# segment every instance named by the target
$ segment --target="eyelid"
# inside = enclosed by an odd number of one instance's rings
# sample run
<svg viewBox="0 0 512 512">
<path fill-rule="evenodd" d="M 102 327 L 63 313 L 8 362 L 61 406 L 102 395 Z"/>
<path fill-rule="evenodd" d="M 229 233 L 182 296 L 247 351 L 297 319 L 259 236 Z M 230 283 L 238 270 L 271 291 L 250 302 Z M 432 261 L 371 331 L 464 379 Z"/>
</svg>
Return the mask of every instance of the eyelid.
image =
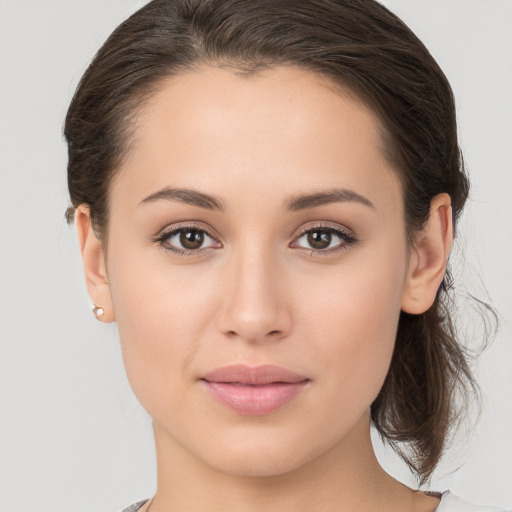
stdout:
<svg viewBox="0 0 512 512">
<path fill-rule="evenodd" d="M 154 238 L 158 239 L 162 237 L 168 237 L 169 235 L 181 230 L 192 229 L 200 231 L 204 231 L 207 235 L 216 240 L 220 242 L 218 235 L 207 225 L 199 221 L 185 221 L 181 222 L 178 222 L 168 225 L 162 229 L 156 234 Z"/>
<path fill-rule="evenodd" d="M 178 255 L 187 256 L 196 256 L 212 250 L 223 247 L 219 236 L 207 225 L 199 221 L 184 221 L 173 224 L 167 226 L 161 230 L 153 237 L 153 241 L 158 244 L 163 249 Z M 312 222 L 302 226 L 294 236 L 288 247 L 305 251 L 311 254 L 324 256 L 341 251 L 346 250 L 357 243 L 358 239 L 353 230 L 337 223 L 326 221 L 321 221 L 317 222 Z M 184 249 L 164 244 L 165 240 L 183 230 L 187 229 L 200 231 L 204 232 L 207 236 L 219 244 L 217 247 L 207 247 L 196 249 Z M 322 230 L 330 232 L 341 239 L 340 243 L 333 248 L 320 249 L 308 248 L 296 245 L 298 239 L 308 233 Z"/>
<path fill-rule="evenodd" d="M 169 225 L 160 231 L 153 237 L 153 241 L 158 244 L 163 249 L 172 253 L 184 256 L 191 256 L 203 254 L 204 252 L 220 247 L 207 247 L 196 249 L 182 249 L 178 247 L 168 246 L 164 245 L 165 240 L 181 231 L 188 230 L 195 230 L 204 232 L 207 236 L 222 246 L 218 236 L 213 231 L 210 227 L 201 222 L 193 221 L 185 221 Z"/>
<path fill-rule="evenodd" d="M 324 230 L 342 233 L 347 237 L 356 238 L 354 231 L 347 227 L 337 223 L 333 222 L 326 221 L 322 221 L 314 222 L 314 221 L 302 226 L 294 236 L 294 238 L 298 238 L 306 233 L 316 230 Z"/>
<path fill-rule="evenodd" d="M 290 244 L 291 248 L 307 251 L 309 254 L 325 256 L 334 253 L 341 251 L 346 250 L 351 246 L 357 244 L 358 240 L 355 233 L 351 229 L 336 223 L 322 221 L 315 223 L 310 223 L 306 226 L 302 226 L 298 233 L 294 235 L 293 240 Z M 322 249 L 306 248 L 301 246 L 295 245 L 298 240 L 306 234 L 316 231 L 323 231 L 321 230 L 330 232 L 341 239 L 343 241 L 336 246 L 331 248 Z"/>
</svg>

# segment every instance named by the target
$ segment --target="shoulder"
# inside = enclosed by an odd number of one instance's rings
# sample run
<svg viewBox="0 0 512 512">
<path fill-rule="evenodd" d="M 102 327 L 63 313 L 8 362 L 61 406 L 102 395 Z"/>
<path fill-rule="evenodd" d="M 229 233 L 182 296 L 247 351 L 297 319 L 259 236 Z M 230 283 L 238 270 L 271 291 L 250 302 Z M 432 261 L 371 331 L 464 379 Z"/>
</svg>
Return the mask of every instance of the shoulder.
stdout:
<svg viewBox="0 0 512 512">
<path fill-rule="evenodd" d="M 141 509 L 141 507 L 149 500 L 142 500 L 144 501 L 140 501 L 122 510 L 124 511 L 121 512 L 136 512 Z"/>
<path fill-rule="evenodd" d="M 455 494 L 447 490 L 442 496 L 440 504 L 435 512 L 511 512 L 504 509 L 492 506 L 486 506 L 473 503 L 461 498 Z"/>
</svg>

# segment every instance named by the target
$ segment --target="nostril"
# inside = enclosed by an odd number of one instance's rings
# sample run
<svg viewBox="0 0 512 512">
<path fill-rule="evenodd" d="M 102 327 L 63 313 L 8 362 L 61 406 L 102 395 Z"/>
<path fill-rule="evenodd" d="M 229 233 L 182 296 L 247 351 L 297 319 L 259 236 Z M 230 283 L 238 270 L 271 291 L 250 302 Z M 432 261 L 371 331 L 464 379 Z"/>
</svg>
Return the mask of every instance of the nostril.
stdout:
<svg viewBox="0 0 512 512">
<path fill-rule="evenodd" d="M 281 330 L 273 330 L 268 332 L 262 336 L 258 336 L 253 333 L 253 336 L 247 332 L 245 336 L 241 334 L 234 330 L 230 330 L 226 332 L 227 337 L 232 339 L 240 337 L 247 340 L 252 342 L 257 341 L 263 341 L 264 339 L 277 338 L 282 335 L 283 331 Z"/>
</svg>

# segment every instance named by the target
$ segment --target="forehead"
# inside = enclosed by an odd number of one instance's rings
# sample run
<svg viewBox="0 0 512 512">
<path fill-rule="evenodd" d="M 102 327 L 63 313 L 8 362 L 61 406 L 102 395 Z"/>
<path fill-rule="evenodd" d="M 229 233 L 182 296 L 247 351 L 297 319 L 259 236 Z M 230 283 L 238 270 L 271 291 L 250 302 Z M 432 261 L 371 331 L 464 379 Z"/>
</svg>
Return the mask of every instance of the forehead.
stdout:
<svg viewBox="0 0 512 512">
<path fill-rule="evenodd" d="M 280 127 L 286 127 L 288 132 L 298 136 L 299 129 L 321 129 L 321 134 L 328 138 L 330 125 L 339 131 L 339 120 L 348 116 L 359 122 L 357 126 L 353 121 L 351 131 L 361 128 L 378 146 L 381 142 L 381 124 L 377 116 L 350 90 L 335 83 L 329 78 L 295 66 L 282 66 L 247 75 L 242 75 L 230 70 L 217 67 L 205 66 L 192 72 L 170 77 L 164 80 L 157 91 L 143 107 L 138 119 L 139 135 L 141 127 L 147 136 L 152 138 L 174 128 L 172 124 L 180 130 L 192 129 L 194 134 L 203 129 L 211 133 L 211 128 L 216 127 L 219 135 L 236 130 L 241 136 L 245 133 L 267 132 L 270 136 L 277 127 L 269 122 L 278 122 Z M 338 131 L 335 136 L 344 136 Z M 286 133 L 280 135 L 285 138 Z"/>
<path fill-rule="evenodd" d="M 172 185 L 204 187 L 221 196 L 228 186 L 263 188 L 271 183 L 277 191 L 280 187 L 292 194 L 295 188 L 320 188 L 335 185 L 344 186 L 344 179 L 363 189 L 384 189 L 398 186 L 395 173 L 386 162 L 382 148 L 381 126 L 378 117 L 351 93 L 336 86 L 328 79 L 299 68 L 283 66 L 243 77 L 225 69 L 206 67 L 181 75 L 168 78 L 142 108 L 137 119 L 132 148 L 124 165 L 114 180 L 113 187 L 130 188 L 139 195 L 148 194 L 160 187 Z"/>
</svg>

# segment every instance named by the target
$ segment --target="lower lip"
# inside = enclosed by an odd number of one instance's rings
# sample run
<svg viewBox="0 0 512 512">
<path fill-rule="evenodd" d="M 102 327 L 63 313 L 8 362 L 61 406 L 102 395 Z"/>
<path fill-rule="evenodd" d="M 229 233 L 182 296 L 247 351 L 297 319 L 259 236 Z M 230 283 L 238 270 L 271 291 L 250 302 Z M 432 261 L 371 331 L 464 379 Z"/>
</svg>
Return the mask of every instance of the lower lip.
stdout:
<svg viewBox="0 0 512 512">
<path fill-rule="evenodd" d="M 233 410 L 240 414 L 253 416 L 270 414 L 291 401 L 295 396 L 299 394 L 308 382 L 306 379 L 305 381 L 290 383 L 274 383 L 262 385 L 247 385 L 236 383 L 227 383 L 203 381 L 208 390 L 213 394 L 216 399 Z"/>
</svg>

